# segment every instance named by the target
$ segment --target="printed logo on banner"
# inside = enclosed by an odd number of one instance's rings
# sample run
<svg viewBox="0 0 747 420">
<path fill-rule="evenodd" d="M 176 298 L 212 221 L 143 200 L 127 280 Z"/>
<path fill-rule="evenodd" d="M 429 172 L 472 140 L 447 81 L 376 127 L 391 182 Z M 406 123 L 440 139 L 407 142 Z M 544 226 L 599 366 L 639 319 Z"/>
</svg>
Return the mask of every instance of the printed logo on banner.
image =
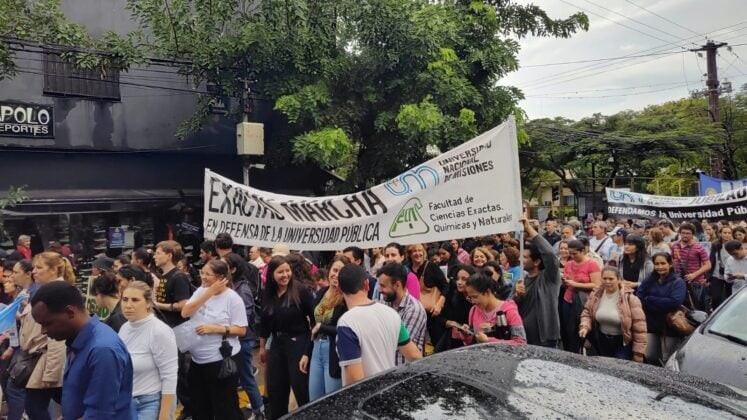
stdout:
<svg viewBox="0 0 747 420">
<path fill-rule="evenodd" d="M 707 196 L 712 196 L 718 194 L 718 192 L 715 188 L 711 187 L 708 187 L 705 192 Z"/>
<path fill-rule="evenodd" d="M 644 202 L 639 195 L 628 193 L 630 192 L 616 190 L 608 189 L 611 200 L 617 202 L 640 203 Z"/>
<path fill-rule="evenodd" d="M 395 218 L 389 230 L 389 236 L 393 238 L 398 238 L 427 233 L 430 231 L 430 227 L 422 216 L 420 212 L 424 207 L 418 198 L 412 198 L 406 202 Z"/>
<path fill-rule="evenodd" d="M 392 195 L 397 196 L 407 195 L 415 191 L 424 190 L 429 187 L 428 180 L 432 181 L 432 186 L 438 185 L 440 181 L 440 177 L 438 172 L 432 168 L 426 165 L 421 166 L 411 169 L 401 174 L 397 177 L 387 182 L 384 186 Z"/>
</svg>

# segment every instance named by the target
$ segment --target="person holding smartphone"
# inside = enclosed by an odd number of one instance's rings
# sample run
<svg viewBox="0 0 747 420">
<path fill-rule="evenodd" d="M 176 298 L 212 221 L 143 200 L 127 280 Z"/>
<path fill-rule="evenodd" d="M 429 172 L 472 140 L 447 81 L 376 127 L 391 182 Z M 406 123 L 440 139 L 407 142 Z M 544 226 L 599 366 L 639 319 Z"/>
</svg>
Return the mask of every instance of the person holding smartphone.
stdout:
<svg viewBox="0 0 747 420">
<path fill-rule="evenodd" d="M 507 298 L 511 291 L 511 287 L 503 284 L 497 287 L 493 279 L 483 273 L 479 272 L 470 277 L 467 283 L 467 295 L 474 304 L 469 313 L 468 323 L 475 335 L 470 335 L 469 331 L 461 330 L 468 335 L 464 339 L 465 344 L 492 342 L 518 345 L 527 343 L 526 335 L 521 317 L 514 301 Z"/>
</svg>

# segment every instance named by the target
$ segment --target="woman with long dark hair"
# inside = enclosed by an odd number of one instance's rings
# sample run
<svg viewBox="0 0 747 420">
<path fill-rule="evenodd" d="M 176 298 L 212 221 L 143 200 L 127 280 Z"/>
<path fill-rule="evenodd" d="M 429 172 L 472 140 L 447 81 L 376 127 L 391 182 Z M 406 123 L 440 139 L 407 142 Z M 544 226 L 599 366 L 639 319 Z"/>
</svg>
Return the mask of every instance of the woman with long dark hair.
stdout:
<svg viewBox="0 0 747 420">
<path fill-rule="evenodd" d="M 455 267 L 460 264 L 457 256 L 457 252 L 453 248 L 452 244 L 449 242 L 444 242 L 440 244 L 437 252 L 439 259 L 439 264 L 446 277 L 450 279 L 455 276 Z"/>
<path fill-rule="evenodd" d="M 422 274 L 419 279 L 421 292 L 420 301 L 424 308 L 427 316 L 426 327 L 432 344 L 435 346 L 440 339 L 444 332 L 444 326 L 438 319 L 444 307 L 448 290 L 448 285 L 446 277 L 441 269 L 434 263 L 426 262 L 422 270 Z"/>
<path fill-rule="evenodd" d="M 341 269 L 351 261 L 343 255 L 336 255 L 329 264 L 328 277 L 329 285 L 319 290 L 314 303 L 314 316 L 316 323 L 312 331 L 313 344 L 310 357 L 302 356 L 302 364 L 310 364 L 309 370 L 302 370 L 309 373 L 309 400 L 313 401 L 339 389 L 342 387 L 341 369 L 339 365 L 339 359 L 336 349 L 337 323 L 340 318 L 347 310 L 339 284 L 338 276 Z"/>
<path fill-rule="evenodd" d="M 647 255 L 645 242 L 643 238 L 637 235 L 628 235 L 625 240 L 623 254 L 617 262 L 617 265 L 620 279 L 624 282 L 627 287 L 634 289 L 652 273 L 653 269 L 653 264 Z"/>
<path fill-rule="evenodd" d="M 221 366 L 225 357 L 224 347 L 237 366 L 241 363 L 239 338 L 245 335 L 248 322 L 243 302 L 237 293 L 231 289 L 231 279 L 228 265 L 222 260 L 212 260 L 204 265 L 201 272 L 202 286 L 197 289 L 181 310 L 181 316 L 197 324 L 196 333 L 202 337 L 201 341 L 190 349 L 191 361 L 188 372 L 188 381 L 191 393 L 191 402 L 192 418 L 196 420 L 225 419 L 243 419 L 236 391 L 239 382 L 237 372 L 225 377 L 220 377 Z"/>
<path fill-rule="evenodd" d="M 131 265 L 138 267 L 147 273 L 151 277 L 153 285 L 152 286 L 152 290 L 157 291 L 159 287 L 160 279 L 156 274 L 157 270 L 154 263 L 153 256 L 147 249 L 143 247 L 136 249 L 132 252 Z"/>
<path fill-rule="evenodd" d="M 275 419 L 287 414 L 289 397 L 291 387 L 299 407 L 309 402 L 308 375 L 302 369 L 301 360 L 306 354 L 311 341 L 311 329 L 314 324 L 314 298 L 309 288 L 295 277 L 290 265 L 285 257 L 277 256 L 271 259 L 267 267 L 267 278 L 263 302 L 260 326 L 260 361 L 267 366 L 266 377 L 267 390 L 269 398 L 269 406 L 266 413 L 268 418 Z M 272 337 L 271 347 L 267 350 L 267 340 Z"/>
<path fill-rule="evenodd" d="M 228 264 L 232 280 L 232 288 L 240 297 L 244 303 L 247 319 L 247 333 L 239 339 L 241 350 L 241 362 L 239 366 L 239 382 L 249 398 L 252 412 L 257 415 L 261 414 L 264 409 L 264 404 L 253 372 L 252 353 L 257 336 L 256 331 L 256 319 L 258 315 L 258 308 L 255 304 L 256 300 L 253 293 L 251 284 L 255 284 L 259 288 L 259 272 L 257 268 L 249 264 L 238 254 L 231 252 L 224 255 L 222 259 Z"/>
<path fill-rule="evenodd" d="M 492 278 L 479 272 L 470 277 L 467 283 L 467 294 L 470 300 L 474 305 L 470 310 L 468 320 L 471 330 L 466 337 L 465 344 L 470 344 L 474 341 L 479 343 L 490 342 L 497 342 L 507 344 L 526 344 L 526 335 L 521 317 L 514 301 L 507 298 L 512 288 L 504 284 L 497 289 Z"/>
<path fill-rule="evenodd" d="M 467 329 L 468 317 L 472 304 L 467 297 L 467 282 L 471 275 L 475 274 L 475 270 L 471 265 L 463 264 L 459 264 L 454 267 L 455 276 L 451 278 L 449 290 L 447 294 L 444 307 L 437 319 L 443 324 L 445 331 L 441 338 L 435 345 L 435 352 L 439 352 L 463 346 L 464 335 L 461 333 Z"/>
<path fill-rule="evenodd" d="M 637 288 L 636 295 L 642 304 L 646 319 L 647 333 L 646 363 L 663 365 L 682 339 L 681 335 L 668 326 L 666 320 L 667 314 L 678 309 L 686 301 L 687 289 L 685 282 L 679 275 L 675 273 L 672 255 L 665 253 L 657 253 L 652 257 L 654 269 L 653 273 Z"/>
</svg>

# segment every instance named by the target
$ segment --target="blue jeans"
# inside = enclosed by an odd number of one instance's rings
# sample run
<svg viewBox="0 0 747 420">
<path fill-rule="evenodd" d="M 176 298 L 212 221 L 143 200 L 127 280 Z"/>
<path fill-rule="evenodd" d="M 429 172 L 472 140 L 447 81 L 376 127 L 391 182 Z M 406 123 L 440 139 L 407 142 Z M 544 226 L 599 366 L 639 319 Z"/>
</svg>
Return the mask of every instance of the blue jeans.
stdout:
<svg viewBox="0 0 747 420">
<path fill-rule="evenodd" d="M 329 368 L 330 362 L 329 358 L 330 342 L 329 338 L 319 338 L 314 341 L 314 346 L 312 356 L 310 363 L 309 378 L 309 400 L 313 401 L 323 396 L 338 390 L 342 387 L 342 383 L 341 378 L 332 378 L 329 374 Z"/>
<path fill-rule="evenodd" d="M 133 411 L 137 413 L 137 420 L 157 420 L 159 416 L 161 395 L 159 392 L 155 394 L 151 394 L 138 396 L 132 398 Z"/>
<path fill-rule="evenodd" d="M 240 349 L 241 362 L 239 365 L 239 379 L 241 386 L 249 397 L 251 407 L 253 412 L 261 412 L 263 409 L 263 401 L 255 378 L 253 374 L 252 353 L 254 341 L 253 339 L 247 339 L 245 340 L 240 340 L 241 351 Z"/>
</svg>

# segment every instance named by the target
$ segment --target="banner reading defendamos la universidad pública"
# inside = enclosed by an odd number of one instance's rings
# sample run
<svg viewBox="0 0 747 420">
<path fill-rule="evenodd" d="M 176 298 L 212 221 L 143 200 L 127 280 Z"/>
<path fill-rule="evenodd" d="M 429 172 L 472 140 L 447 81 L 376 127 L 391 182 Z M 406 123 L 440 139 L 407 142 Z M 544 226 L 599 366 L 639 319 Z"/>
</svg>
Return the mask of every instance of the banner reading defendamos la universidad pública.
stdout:
<svg viewBox="0 0 747 420">
<path fill-rule="evenodd" d="M 733 190 L 709 196 L 683 197 L 660 196 L 636 193 L 618 189 L 607 188 L 608 214 L 615 216 L 621 216 L 633 218 L 660 219 L 668 219 L 673 221 L 706 220 L 714 221 L 719 220 L 738 220 L 747 218 L 747 186 Z"/>
<path fill-rule="evenodd" d="M 205 171 L 204 198 L 204 230 L 206 238 L 212 239 L 221 232 L 229 233 L 237 244 L 270 247 L 279 242 L 287 243 L 291 249 L 310 250 L 339 250 L 349 246 L 367 248 L 384 245 L 394 241 L 404 244 L 434 242 L 458 238 L 479 236 L 519 230 L 522 207 L 518 152 L 515 123 L 512 118 L 505 123 L 439 156 L 413 168 L 384 183 L 353 194 L 319 197 L 290 196 L 263 191 L 234 182 L 209 170 Z"/>
</svg>

